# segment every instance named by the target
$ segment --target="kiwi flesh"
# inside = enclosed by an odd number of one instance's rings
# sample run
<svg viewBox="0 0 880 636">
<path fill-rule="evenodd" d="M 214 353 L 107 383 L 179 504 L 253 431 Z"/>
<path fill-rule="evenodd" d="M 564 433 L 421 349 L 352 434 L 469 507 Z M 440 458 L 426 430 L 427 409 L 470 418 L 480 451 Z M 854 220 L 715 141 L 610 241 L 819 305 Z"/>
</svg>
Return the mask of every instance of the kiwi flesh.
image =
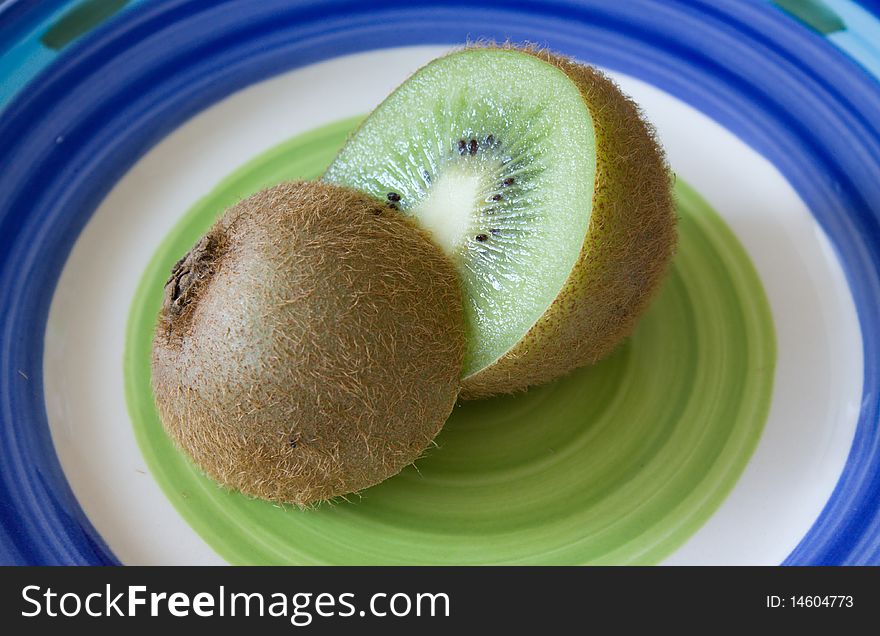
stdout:
<svg viewBox="0 0 880 636">
<path fill-rule="evenodd" d="M 221 484 L 255 497 L 305 506 L 364 489 L 397 473 L 424 453 L 450 413 L 458 395 L 465 344 L 461 294 L 454 267 L 443 253 L 416 224 L 366 195 L 327 183 L 285 183 L 254 194 L 228 210 L 175 267 L 168 282 L 153 344 L 152 379 L 155 402 L 167 432 L 204 472 Z"/>
<path fill-rule="evenodd" d="M 402 211 L 428 230 L 455 263 L 463 287 L 467 338 L 462 397 L 476 398 L 517 391 L 558 378 L 574 368 L 599 361 L 630 333 L 661 281 L 676 246 L 676 229 L 670 172 L 653 130 L 635 104 L 603 73 L 549 52 L 507 45 L 469 47 L 433 61 L 405 81 L 360 125 L 323 176 L 324 181 L 361 190 Z"/>
</svg>

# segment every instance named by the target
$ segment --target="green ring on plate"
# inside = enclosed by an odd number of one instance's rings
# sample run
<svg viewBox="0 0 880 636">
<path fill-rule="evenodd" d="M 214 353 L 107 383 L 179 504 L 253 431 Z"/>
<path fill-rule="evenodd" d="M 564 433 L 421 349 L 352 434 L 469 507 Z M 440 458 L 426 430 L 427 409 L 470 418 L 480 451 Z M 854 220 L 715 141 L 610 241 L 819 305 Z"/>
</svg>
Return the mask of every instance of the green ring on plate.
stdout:
<svg viewBox="0 0 880 636">
<path fill-rule="evenodd" d="M 648 564 L 658 562 L 681 546 L 715 511 L 736 483 L 760 438 L 771 401 L 776 355 L 772 316 L 759 278 L 737 238 L 704 200 L 680 180 L 675 184 L 680 218 L 680 247 L 667 281 L 633 336 L 607 360 L 551 384 L 516 396 L 459 404 L 427 456 L 395 477 L 341 503 L 310 510 L 282 507 L 223 490 L 199 472 L 166 436 L 154 408 L 150 385 L 150 347 L 164 283 L 172 266 L 226 207 L 259 189 L 283 180 L 308 179 L 321 175 L 360 118 L 335 123 L 293 138 L 249 162 L 222 182 L 188 211 L 157 250 L 137 289 L 128 322 L 124 364 L 126 397 L 138 442 L 152 474 L 181 515 L 218 554 L 233 564 Z"/>
</svg>

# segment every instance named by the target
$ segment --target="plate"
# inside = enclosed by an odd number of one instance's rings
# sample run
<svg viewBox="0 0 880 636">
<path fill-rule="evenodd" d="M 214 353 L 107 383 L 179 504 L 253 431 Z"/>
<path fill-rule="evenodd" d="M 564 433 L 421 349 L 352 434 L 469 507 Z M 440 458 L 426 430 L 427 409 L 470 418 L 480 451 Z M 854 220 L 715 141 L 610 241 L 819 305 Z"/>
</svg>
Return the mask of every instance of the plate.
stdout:
<svg viewBox="0 0 880 636">
<path fill-rule="evenodd" d="M 649 2 L 400 3 L 270 2 L 106 2 L 102 14 L 88 2 L 47 3 L 39 9 L 8 2 L 0 13 L 0 72 L 14 79 L 0 96 L 0 300 L 4 309 L 0 326 L 0 562 L 45 564 L 174 563 L 542 563 L 793 564 L 880 563 L 877 337 L 880 243 L 880 127 L 870 34 L 879 23 L 867 3 L 813 2 L 795 18 L 769 3 Z M 347 502 L 308 511 L 278 507 L 222 491 L 199 474 L 170 444 L 154 414 L 148 388 L 149 335 L 165 272 L 226 205 L 271 182 L 319 175 L 354 124 L 410 72 L 454 46 L 481 38 L 536 42 L 605 69 L 636 99 L 656 126 L 676 175 L 682 241 L 670 277 L 634 336 L 606 361 L 523 396 L 459 404 L 431 454 L 403 473 Z"/>
</svg>

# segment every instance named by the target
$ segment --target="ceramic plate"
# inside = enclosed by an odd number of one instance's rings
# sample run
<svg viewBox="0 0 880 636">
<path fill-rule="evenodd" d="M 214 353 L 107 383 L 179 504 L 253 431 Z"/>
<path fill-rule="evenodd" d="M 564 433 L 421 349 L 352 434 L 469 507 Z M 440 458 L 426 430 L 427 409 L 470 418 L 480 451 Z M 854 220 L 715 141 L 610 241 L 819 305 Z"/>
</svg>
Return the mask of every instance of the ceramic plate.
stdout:
<svg viewBox="0 0 880 636">
<path fill-rule="evenodd" d="M 630 1 L 476 2 L 88 1 L 0 4 L 0 562 L 28 564 L 419 564 L 856 564 L 880 564 L 880 432 L 878 428 L 878 311 L 880 307 L 880 100 L 877 4 L 844 0 L 789 2 Z M 149 390 L 150 336 L 168 269 L 225 207 L 267 184 L 320 175 L 357 122 L 412 71 L 457 45 L 480 38 L 535 42 L 605 69 L 640 105 L 657 129 L 675 174 L 681 241 L 670 276 L 634 335 L 606 361 L 523 395 L 459 404 L 427 458 L 348 502 L 306 511 L 272 505 L 220 490 L 172 446 L 156 417 Z"/>
</svg>

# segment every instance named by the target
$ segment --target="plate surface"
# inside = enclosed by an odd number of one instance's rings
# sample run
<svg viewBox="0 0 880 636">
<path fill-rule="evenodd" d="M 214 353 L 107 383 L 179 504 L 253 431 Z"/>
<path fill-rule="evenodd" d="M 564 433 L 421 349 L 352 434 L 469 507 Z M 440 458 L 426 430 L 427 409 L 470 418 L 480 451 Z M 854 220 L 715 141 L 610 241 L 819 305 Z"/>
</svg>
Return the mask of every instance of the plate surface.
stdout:
<svg viewBox="0 0 880 636">
<path fill-rule="evenodd" d="M 744 3 L 554 3 L 449 7 L 442 3 L 309 4 L 170 2 L 128 9 L 72 46 L 26 87 L 0 117 L 0 164 L 12 166 L 2 174 L 0 293 L 4 305 L 0 391 L 3 495 L 0 561 L 43 563 L 396 562 L 607 563 L 877 563 L 877 415 L 876 340 L 878 236 L 880 146 L 873 102 L 880 92 L 868 74 L 822 39 L 770 6 Z M 156 280 L 223 206 L 270 182 L 319 174 L 353 123 L 411 71 L 452 45 L 478 37 L 536 41 L 607 69 L 655 123 L 677 175 L 683 240 L 671 278 L 635 336 L 609 360 L 544 390 L 458 408 L 434 452 L 413 470 L 366 492 L 361 500 L 304 514 L 219 492 L 170 447 L 155 419 L 146 392 L 145 344 L 156 303 Z"/>
</svg>

